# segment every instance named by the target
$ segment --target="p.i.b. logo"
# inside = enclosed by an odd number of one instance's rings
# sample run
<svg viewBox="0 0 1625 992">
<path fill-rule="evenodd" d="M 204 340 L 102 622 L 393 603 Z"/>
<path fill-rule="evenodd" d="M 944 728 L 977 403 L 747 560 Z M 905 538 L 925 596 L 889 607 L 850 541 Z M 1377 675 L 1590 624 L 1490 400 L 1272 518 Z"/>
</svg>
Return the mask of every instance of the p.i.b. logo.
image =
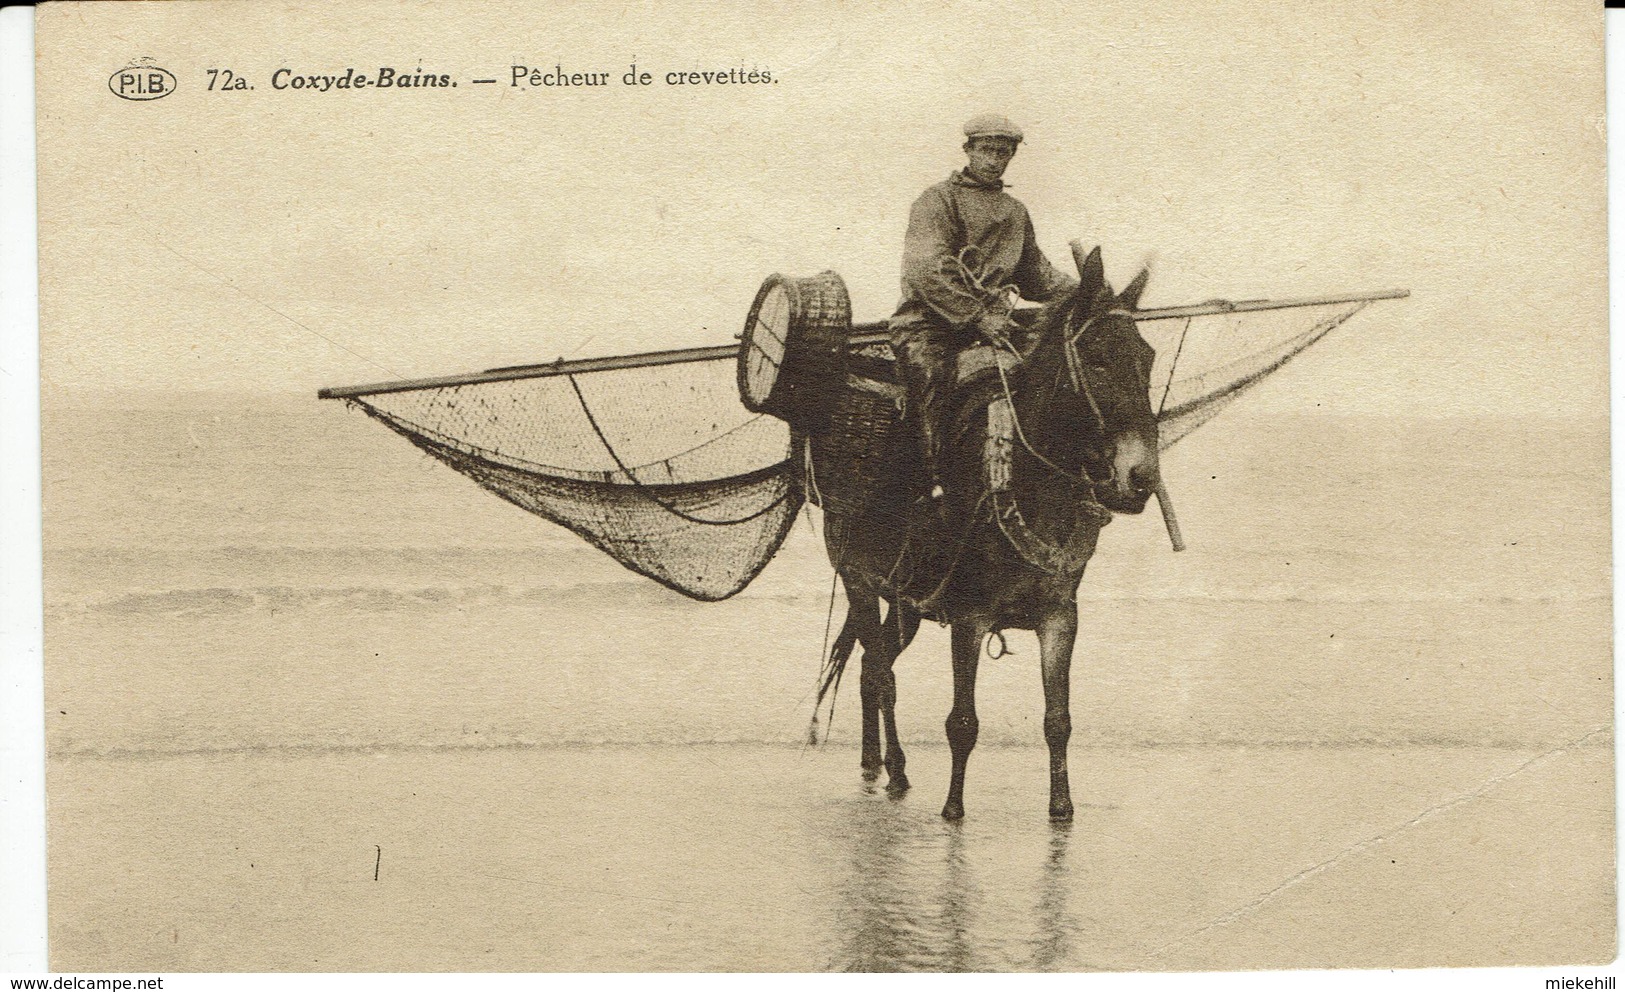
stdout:
<svg viewBox="0 0 1625 992">
<path fill-rule="evenodd" d="M 169 71 L 155 65 L 150 57 L 143 57 L 116 71 L 109 77 L 108 86 L 113 94 L 123 99 L 135 101 L 147 101 L 159 99 L 173 93 L 177 86 L 176 77 Z"/>
</svg>

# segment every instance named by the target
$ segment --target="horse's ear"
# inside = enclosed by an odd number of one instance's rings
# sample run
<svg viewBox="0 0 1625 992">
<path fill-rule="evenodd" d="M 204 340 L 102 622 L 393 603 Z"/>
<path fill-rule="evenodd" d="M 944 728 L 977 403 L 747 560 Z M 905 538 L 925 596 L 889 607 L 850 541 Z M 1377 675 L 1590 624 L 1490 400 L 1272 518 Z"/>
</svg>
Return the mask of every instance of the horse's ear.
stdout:
<svg viewBox="0 0 1625 992">
<path fill-rule="evenodd" d="M 1087 298 L 1092 298 L 1104 285 L 1104 275 L 1101 249 L 1098 245 L 1090 251 L 1087 258 L 1079 259 L 1078 246 L 1074 242 L 1074 259 L 1079 271 L 1082 293 Z"/>
<path fill-rule="evenodd" d="M 1130 310 L 1137 310 L 1140 297 L 1149 279 L 1149 268 L 1142 268 L 1118 299 L 1118 303 L 1124 308 Z"/>
</svg>

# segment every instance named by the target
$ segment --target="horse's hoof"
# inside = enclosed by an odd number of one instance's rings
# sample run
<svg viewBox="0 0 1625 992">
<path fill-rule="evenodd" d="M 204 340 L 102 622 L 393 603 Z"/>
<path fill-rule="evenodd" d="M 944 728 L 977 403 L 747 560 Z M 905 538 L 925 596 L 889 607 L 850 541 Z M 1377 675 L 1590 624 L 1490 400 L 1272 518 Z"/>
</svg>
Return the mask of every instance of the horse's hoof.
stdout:
<svg viewBox="0 0 1625 992">
<path fill-rule="evenodd" d="M 873 782 L 877 780 L 879 776 L 879 767 L 863 767 L 861 770 L 861 778 L 866 782 Z"/>
<path fill-rule="evenodd" d="M 943 819 L 950 821 L 958 821 L 964 818 L 964 810 L 962 804 L 951 801 L 944 806 L 941 814 Z"/>
<path fill-rule="evenodd" d="M 906 777 L 900 774 L 889 777 L 886 789 L 889 795 L 894 798 L 899 798 L 905 794 L 910 788 L 910 784 Z"/>
<path fill-rule="evenodd" d="M 1068 802 L 1063 805 L 1051 805 L 1049 813 L 1049 817 L 1052 823 L 1068 823 L 1072 821 L 1074 816 L 1074 812 L 1072 803 Z"/>
</svg>

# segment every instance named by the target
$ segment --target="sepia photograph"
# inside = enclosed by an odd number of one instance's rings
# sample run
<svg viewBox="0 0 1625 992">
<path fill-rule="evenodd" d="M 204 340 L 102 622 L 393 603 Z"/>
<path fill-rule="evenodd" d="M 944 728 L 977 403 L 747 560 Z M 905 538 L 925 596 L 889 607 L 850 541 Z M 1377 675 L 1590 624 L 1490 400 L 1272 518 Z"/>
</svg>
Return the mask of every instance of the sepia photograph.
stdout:
<svg viewBox="0 0 1625 992">
<path fill-rule="evenodd" d="M 475 3 L 176 0 L 172 3 L 44 2 L 35 12 L 49 968 L 64 972 L 1162 972 L 1603 966 L 1617 958 L 1603 14 L 1594 4 L 1091 3 Z"/>
</svg>

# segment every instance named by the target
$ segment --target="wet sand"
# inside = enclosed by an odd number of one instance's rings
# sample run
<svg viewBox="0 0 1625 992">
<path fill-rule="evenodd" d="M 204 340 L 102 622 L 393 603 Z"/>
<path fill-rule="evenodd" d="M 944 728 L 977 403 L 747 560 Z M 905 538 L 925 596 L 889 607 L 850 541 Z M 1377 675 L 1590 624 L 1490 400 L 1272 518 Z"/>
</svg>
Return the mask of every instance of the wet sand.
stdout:
<svg viewBox="0 0 1625 992">
<path fill-rule="evenodd" d="M 943 746 L 912 749 L 913 791 L 900 801 L 860 782 L 853 749 L 744 746 L 525 748 L 321 752 L 267 751 L 156 759 L 59 758 L 51 762 L 53 897 L 80 908 L 51 922 L 53 967 L 93 971 L 115 959 L 124 970 L 1040 970 L 1223 969 L 1600 963 L 1613 958 L 1612 879 L 1595 871 L 1613 852 L 1611 740 L 1604 732 L 1568 748 L 1206 747 L 1074 748 L 1075 821 L 1068 829 L 1048 824 L 1042 748 L 980 747 L 972 759 L 967 820 L 949 825 L 938 817 L 949 758 Z"/>
<path fill-rule="evenodd" d="M 980 666 L 980 736 L 961 826 L 939 820 L 949 763 L 941 726 L 950 704 L 946 631 L 930 625 L 899 663 L 899 717 L 916 789 L 900 803 L 860 786 L 856 766 L 856 678 L 847 680 L 826 749 L 803 749 L 831 582 L 815 523 L 799 522 L 773 564 L 737 599 L 703 606 L 633 576 L 568 533 L 501 503 L 345 411 L 300 400 L 240 408 L 218 402 L 48 411 L 46 576 L 50 956 L 55 970 L 501 970 L 1150 969 L 1575 964 L 1614 957 L 1611 611 L 1607 479 L 1597 475 L 1607 433 L 1559 424 L 1312 417 L 1217 424 L 1166 458 L 1191 551 L 1172 556 L 1154 514 L 1114 521 L 1084 582 L 1073 682 L 1075 824 L 1049 826 L 1036 643 L 1012 633 L 1012 656 Z"/>
</svg>

